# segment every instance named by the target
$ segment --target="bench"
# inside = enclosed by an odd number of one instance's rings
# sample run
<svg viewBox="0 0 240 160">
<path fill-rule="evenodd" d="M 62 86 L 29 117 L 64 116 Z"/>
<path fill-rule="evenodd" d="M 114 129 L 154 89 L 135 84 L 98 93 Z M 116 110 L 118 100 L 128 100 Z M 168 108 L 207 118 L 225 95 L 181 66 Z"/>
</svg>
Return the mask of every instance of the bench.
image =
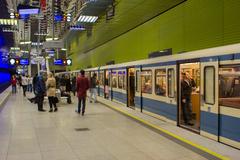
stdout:
<svg viewBox="0 0 240 160">
<path fill-rule="evenodd" d="M 58 97 L 59 103 L 63 101 L 64 99 L 67 103 L 67 98 L 69 97 Z M 44 102 L 48 101 L 48 97 L 46 95 L 44 98 Z"/>
</svg>

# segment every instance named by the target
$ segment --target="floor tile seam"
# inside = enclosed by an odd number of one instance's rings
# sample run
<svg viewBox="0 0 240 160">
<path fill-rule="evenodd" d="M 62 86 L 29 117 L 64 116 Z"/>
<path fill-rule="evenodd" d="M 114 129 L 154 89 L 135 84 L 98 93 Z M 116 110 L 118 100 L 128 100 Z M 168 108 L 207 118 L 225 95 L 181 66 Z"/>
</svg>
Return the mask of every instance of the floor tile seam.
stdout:
<svg viewBox="0 0 240 160">
<path fill-rule="evenodd" d="M 222 155 L 216 152 L 209 149 L 208 148 L 186 139 L 180 136 L 170 132 L 160 127 L 150 123 L 143 119 L 136 116 L 132 115 L 126 111 L 122 110 L 122 107 L 116 107 L 108 103 L 105 102 L 107 101 L 103 99 L 101 103 L 106 106 L 111 108 L 121 113 L 126 116 L 136 120 L 141 123 L 154 129 L 159 130 L 159 131 L 169 135 L 177 140 L 179 140 L 184 143 L 193 147 L 196 149 L 200 149 L 199 150 L 209 154 L 220 159 L 226 160 L 230 159 L 229 158 Z"/>
</svg>

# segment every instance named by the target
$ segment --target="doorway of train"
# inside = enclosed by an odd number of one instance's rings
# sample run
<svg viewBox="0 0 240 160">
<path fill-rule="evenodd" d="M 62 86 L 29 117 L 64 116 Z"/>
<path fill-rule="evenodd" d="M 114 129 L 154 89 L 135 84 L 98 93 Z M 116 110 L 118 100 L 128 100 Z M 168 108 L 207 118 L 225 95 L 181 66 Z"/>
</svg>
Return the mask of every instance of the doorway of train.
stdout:
<svg viewBox="0 0 240 160">
<path fill-rule="evenodd" d="M 134 104 L 135 94 L 135 68 L 131 67 L 132 68 L 128 68 L 127 71 L 127 87 L 128 85 L 127 90 L 127 102 L 128 102 L 127 106 L 131 108 L 135 108 L 135 102 Z"/>
<path fill-rule="evenodd" d="M 181 127 L 194 131 L 198 133 L 200 132 L 200 63 L 198 62 L 192 62 L 188 63 L 183 63 L 179 64 L 179 94 L 178 100 L 179 98 L 178 109 L 178 123 Z"/>
<path fill-rule="evenodd" d="M 110 89 L 111 91 L 110 86 L 110 74 L 111 74 L 110 70 L 105 70 L 104 73 L 104 97 L 105 99 L 109 99 L 111 94 L 109 93 L 111 92 Z"/>
</svg>

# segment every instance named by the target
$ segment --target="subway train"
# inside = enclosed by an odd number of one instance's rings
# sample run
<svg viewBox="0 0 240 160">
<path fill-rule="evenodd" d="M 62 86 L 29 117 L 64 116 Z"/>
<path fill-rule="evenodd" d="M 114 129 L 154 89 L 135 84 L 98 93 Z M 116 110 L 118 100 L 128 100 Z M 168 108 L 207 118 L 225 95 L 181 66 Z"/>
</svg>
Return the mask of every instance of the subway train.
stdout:
<svg viewBox="0 0 240 160">
<path fill-rule="evenodd" d="M 98 91 L 99 96 L 103 97 L 111 101 L 115 101 L 132 108 L 137 112 L 142 112 L 169 122 L 207 137 L 234 147 L 240 149 L 240 44 L 224 46 L 188 52 L 172 55 L 117 64 L 85 69 L 87 77 L 90 77 L 93 73 L 97 73 L 97 77 L 99 82 Z M 190 98 L 191 102 L 189 103 L 191 111 L 187 111 L 190 115 L 191 124 L 185 124 L 184 119 L 182 101 L 183 88 L 182 83 L 184 75 L 189 77 L 193 81 L 195 85 L 192 89 Z M 77 75 L 80 71 L 72 71 L 68 72 L 63 72 L 58 74 L 64 74 Z"/>
</svg>

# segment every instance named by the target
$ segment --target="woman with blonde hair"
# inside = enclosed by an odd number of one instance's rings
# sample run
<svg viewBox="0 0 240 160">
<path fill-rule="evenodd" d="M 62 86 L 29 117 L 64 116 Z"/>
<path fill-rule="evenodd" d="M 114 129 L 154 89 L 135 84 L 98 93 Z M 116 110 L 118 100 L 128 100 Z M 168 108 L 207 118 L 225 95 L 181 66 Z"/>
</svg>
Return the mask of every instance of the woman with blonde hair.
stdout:
<svg viewBox="0 0 240 160">
<path fill-rule="evenodd" d="M 49 112 L 53 112 L 53 105 L 55 109 L 54 108 L 54 112 L 56 112 L 58 110 L 56 104 L 55 98 L 56 94 L 56 81 L 52 73 L 50 71 L 48 74 L 48 78 L 46 82 L 47 92 L 47 94 L 49 102 L 50 108 Z"/>
</svg>

